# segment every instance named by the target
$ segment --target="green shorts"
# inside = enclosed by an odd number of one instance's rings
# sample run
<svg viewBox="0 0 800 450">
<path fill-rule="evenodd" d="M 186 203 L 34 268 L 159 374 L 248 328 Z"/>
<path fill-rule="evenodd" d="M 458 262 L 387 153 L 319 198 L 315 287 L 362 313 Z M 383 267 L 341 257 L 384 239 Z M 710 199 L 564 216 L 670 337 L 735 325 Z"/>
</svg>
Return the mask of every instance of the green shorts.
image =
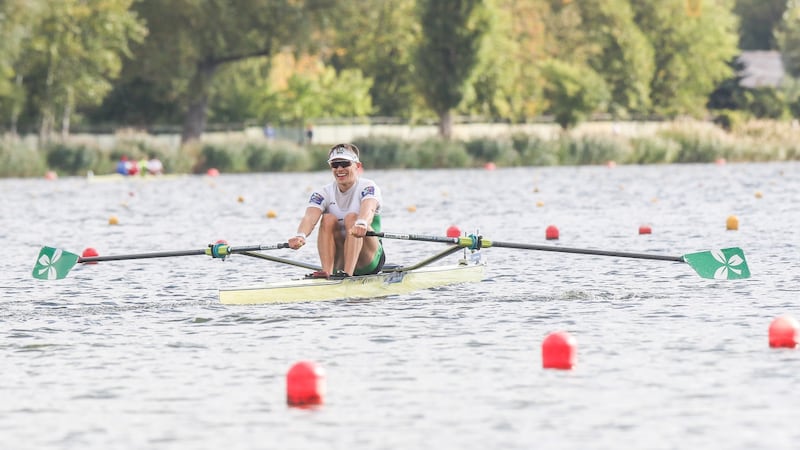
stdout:
<svg viewBox="0 0 800 450">
<path fill-rule="evenodd" d="M 366 275 L 378 273 L 382 268 L 385 262 L 385 254 L 382 245 L 379 246 L 372 261 L 364 267 L 358 268 L 354 271 L 354 275 Z"/>
</svg>

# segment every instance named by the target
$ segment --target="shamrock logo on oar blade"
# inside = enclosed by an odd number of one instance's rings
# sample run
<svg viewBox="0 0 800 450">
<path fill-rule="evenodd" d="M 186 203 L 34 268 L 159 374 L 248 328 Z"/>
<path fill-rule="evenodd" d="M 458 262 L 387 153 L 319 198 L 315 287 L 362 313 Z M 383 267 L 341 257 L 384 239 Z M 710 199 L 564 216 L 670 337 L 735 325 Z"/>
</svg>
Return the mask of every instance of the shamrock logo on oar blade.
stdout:
<svg viewBox="0 0 800 450">
<path fill-rule="evenodd" d="M 77 263 L 79 256 L 75 254 L 54 248 L 45 246 L 41 250 L 35 266 L 33 270 L 33 278 L 51 280 L 64 278 L 72 267 Z"/>
</svg>

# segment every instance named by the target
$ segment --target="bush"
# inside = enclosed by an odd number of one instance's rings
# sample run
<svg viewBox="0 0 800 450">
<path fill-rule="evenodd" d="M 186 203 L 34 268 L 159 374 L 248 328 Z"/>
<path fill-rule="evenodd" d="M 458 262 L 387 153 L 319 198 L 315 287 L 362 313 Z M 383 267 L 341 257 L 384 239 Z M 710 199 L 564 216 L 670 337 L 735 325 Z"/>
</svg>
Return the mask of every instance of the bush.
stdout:
<svg viewBox="0 0 800 450">
<path fill-rule="evenodd" d="M 352 142 L 359 148 L 362 156 L 362 160 L 366 161 L 372 168 L 381 169 L 386 169 L 400 167 L 402 166 L 402 152 L 409 146 L 409 142 L 396 137 L 382 136 L 369 137 L 356 139 Z"/>
<path fill-rule="evenodd" d="M 31 146 L 28 146 L 16 139 L 12 138 L 5 138 L 0 141 L 0 177 L 19 177 L 42 176 L 46 171 L 46 165 L 41 153 Z"/>
<path fill-rule="evenodd" d="M 585 135 L 577 137 L 570 135 L 564 135 L 559 140 L 558 160 L 560 164 L 571 165 L 605 164 L 609 161 L 622 161 L 627 159 L 632 152 L 630 144 L 623 139 L 618 137 L 605 135 Z"/>
<path fill-rule="evenodd" d="M 88 171 L 103 166 L 103 162 L 108 162 L 108 156 L 103 154 L 98 148 L 90 147 L 85 144 L 72 144 L 64 142 L 59 142 L 50 144 L 45 147 L 47 166 L 68 175 L 85 175 Z"/>
<path fill-rule="evenodd" d="M 673 129 L 660 133 L 662 137 L 672 140 L 677 144 L 677 151 L 674 156 L 673 160 L 666 162 L 685 163 L 695 163 L 712 162 L 721 156 L 723 152 L 719 140 L 706 131 L 690 129 L 686 130 Z"/>
<path fill-rule="evenodd" d="M 480 138 L 465 142 L 465 147 L 468 154 L 473 157 L 473 163 L 481 165 L 485 163 L 492 162 L 500 166 L 515 166 L 519 164 L 519 154 L 515 149 L 514 144 L 512 140 L 492 138 Z"/>
<path fill-rule="evenodd" d="M 203 173 L 211 168 L 215 168 L 220 171 L 229 172 L 235 172 L 237 168 L 235 166 L 235 160 L 232 154 L 231 150 L 220 144 L 204 144 L 201 149 L 199 161 L 194 170 L 198 173 Z"/>
<path fill-rule="evenodd" d="M 246 157 L 246 168 L 248 172 L 273 172 L 306 170 L 309 166 L 309 158 L 308 153 L 302 151 L 295 145 L 286 142 L 282 143 L 278 141 L 270 144 L 256 143 L 247 144 L 244 149 Z"/>
<path fill-rule="evenodd" d="M 412 142 L 410 146 L 402 154 L 400 163 L 402 168 L 426 169 L 435 168 L 456 168 L 469 166 L 471 158 L 463 144 L 455 141 L 448 141 L 437 138 L 431 138 L 417 142 Z"/>
<path fill-rule="evenodd" d="M 654 164 L 672 162 L 676 157 L 680 149 L 678 143 L 669 139 L 658 136 L 651 137 L 635 138 L 631 139 L 631 143 L 633 150 L 631 157 L 626 162 L 637 164 Z"/>
<path fill-rule="evenodd" d="M 745 114 L 739 111 L 731 110 L 722 110 L 713 118 L 713 122 L 721 128 L 729 132 L 739 128 L 745 121 Z"/>
</svg>

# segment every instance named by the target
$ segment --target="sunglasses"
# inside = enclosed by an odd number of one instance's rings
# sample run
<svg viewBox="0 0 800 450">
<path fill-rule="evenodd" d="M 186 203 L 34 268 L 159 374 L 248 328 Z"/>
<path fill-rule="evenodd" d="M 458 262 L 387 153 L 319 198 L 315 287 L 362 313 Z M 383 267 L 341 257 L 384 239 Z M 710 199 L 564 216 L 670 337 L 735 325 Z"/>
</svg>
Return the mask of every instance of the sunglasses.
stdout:
<svg viewBox="0 0 800 450">
<path fill-rule="evenodd" d="M 332 161 L 329 166 L 333 169 L 338 168 L 343 168 L 350 167 L 353 161 L 349 161 L 345 160 L 346 161 Z"/>
</svg>

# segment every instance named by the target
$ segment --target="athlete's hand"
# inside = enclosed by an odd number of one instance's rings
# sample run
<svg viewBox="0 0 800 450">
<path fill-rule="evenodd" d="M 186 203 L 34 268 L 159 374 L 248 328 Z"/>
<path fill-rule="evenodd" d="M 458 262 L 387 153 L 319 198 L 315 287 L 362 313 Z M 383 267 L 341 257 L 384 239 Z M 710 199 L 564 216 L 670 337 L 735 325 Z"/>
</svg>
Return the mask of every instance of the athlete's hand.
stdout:
<svg viewBox="0 0 800 450">
<path fill-rule="evenodd" d="M 365 237 L 368 230 L 368 228 L 365 224 L 361 224 L 357 223 L 350 229 L 350 235 L 357 238 L 363 238 Z"/>
<path fill-rule="evenodd" d="M 300 235 L 298 235 L 288 239 L 288 243 L 290 248 L 296 250 L 302 247 L 306 243 L 304 237 Z"/>
</svg>

